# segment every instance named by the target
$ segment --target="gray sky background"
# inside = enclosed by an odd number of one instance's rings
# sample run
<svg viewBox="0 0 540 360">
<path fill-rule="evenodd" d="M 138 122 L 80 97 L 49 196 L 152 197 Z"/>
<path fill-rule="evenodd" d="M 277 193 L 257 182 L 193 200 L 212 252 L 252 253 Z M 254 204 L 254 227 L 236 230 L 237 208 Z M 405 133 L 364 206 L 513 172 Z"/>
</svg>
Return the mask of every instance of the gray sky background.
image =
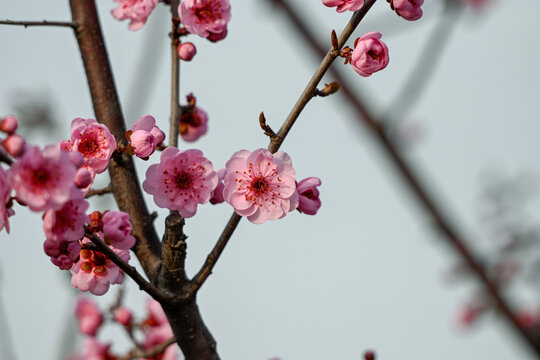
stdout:
<svg viewBox="0 0 540 360">
<path fill-rule="evenodd" d="M 282 220 L 255 225 L 243 220 L 199 297 L 200 309 L 224 359 L 251 360 L 278 356 L 285 360 L 360 359 L 364 349 L 375 349 L 381 359 L 459 359 L 524 360 L 534 358 L 503 322 L 490 315 L 468 331 L 457 329 L 455 320 L 459 309 L 477 288 L 471 280 L 450 286 L 443 278 L 456 261 L 452 251 L 431 231 L 431 227 L 364 129 L 355 126 L 354 114 L 338 94 L 329 98 L 316 98 L 306 108 L 281 149 L 291 155 L 299 179 L 313 175 L 322 178 L 321 195 L 323 206 L 315 218 L 292 212 Z M 498 1 L 481 13 L 466 11 L 460 18 L 426 91 L 404 122 L 420 125 L 424 137 L 408 148 L 409 155 L 438 199 L 447 203 L 449 212 L 478 248 L 488 242 L 477 213 L 482 174 L 490 168 L 512 177 L 525 172 L 538 176 L 540 54 L 538 42 L 540 3 L 532 0 Z M 262 1 L 233 0 L 229 36 L 217 45 L 191 36 L 198 49 L 197 57 L 181 67 L 182 98 L 191 91 L 209 115 L 209 133 L 195 144 L 180 143 L 180 148 L 197 147 L 218 167 L 222 167 L 235 150 L 266 147 L 267 140 L 258 127 L 258 115 L 263 109 L 270 125 L 277 130 L 318 65 L 281 14 Z M 40 216 L 17 206 L 11 234 L 0 233 L 0 295 L 18 359 L 56 359 L 74 296 L 67 276 L 52 265 L 42 249 L 43 237 Z M 0 115 L 13 112 L 13 102 L 34 93 L 49 98 L 54 105 L 60 130 L 33 138 L 41 145 L 69 138 L 69 124 L 74 117 L 94 117 L 75 39 L 69 29 L 0 27 L 0 32 Z M 126 22 L 117 22 L 110 14 L 114 2 L 102 0 L 98 3 L 109 53 L 128 126 L 143 114 L 153 114 L 162 128 L 168 130 L 169 84 L 168 8 L 160 4 L 142 31 L 128 32 Z M 375 30 L 380 31 L 391 52 L 389 68 L 366 79 L 344 66 L 343 71 L 353 79 L 371 104 L 382 112 L 398 92 L 440 16 L 441 1 L 426 1 L 423 18 L 411 24 L 396 16 L 385 1 L 380 0 L 359 27 L 356 36 Z M 227 204 L 200 206 L 196 217 L 189 219 L 185 230 L 189 237 L 188 271 L 191 275 L 199 268 L 233 210 Z M 20 0 L 0 2 L 0 18 L 16 20 L 70 20 L 68 1 Z M 313 0 L 295 0 L 323 40 L 334 27 L 339 32 L 349 18 Z M 128 303 L 142 317 L 145 297 L 128 281 Z M 103 341 L 115 340 L 114 349 L 126 349 L 118 329 L 99 334 Z M 530 305 L 536 294 L 518 291 L 512 294 L 517 303 Z M 160 158 L 156 154 L 147 162 L 137 161 L 141 182 L 146 168 Z M 99 300 L 104 307 L 114 301 L 115 287 Z M 92 201 L 92 209 L 107 210 L 110 200 Z M 160 209 L 156 224 L 161 232 L 165 211 Z M 146 56 L 147 64 L 139 68 L 139 56 Z M 149 209 L 158 210 L 148 196 Z M 145 38 L 157 34 L 150 43 Z"/>
</svg>

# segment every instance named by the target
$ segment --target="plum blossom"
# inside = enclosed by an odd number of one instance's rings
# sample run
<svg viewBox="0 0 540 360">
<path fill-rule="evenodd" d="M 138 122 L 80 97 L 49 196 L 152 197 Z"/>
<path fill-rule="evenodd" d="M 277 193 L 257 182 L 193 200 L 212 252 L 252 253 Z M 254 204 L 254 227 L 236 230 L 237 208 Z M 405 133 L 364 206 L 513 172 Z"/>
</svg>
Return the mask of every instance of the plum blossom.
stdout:
<svg viewBox="0 0 540 360">
<path fill-rule="evenodd" d="M 122 307 L 118 307 L 114 312 L 113 317 L 115 321 L 125 326 L 125 327 L 129 327 L 132 326 L 133 321 L 133 317 L 132 313 L 128 308 Z"/>
<path fill-rule="evenodd" d="M 323 4 L 328 7 L 337 7 L 336 12 L 341 13 L 347 11 L 347 10 L 352 11 L 356 11 L 360 9 L 364 4 L 364 0 L 322 0 Z"/>
<path fill-rule="evenodd" d="M 180 119 L 179 133 L 184 141 L 192 142 L 196 140 L 207 132 L 208 117 L 206 112 L 195 105 L 196 101 L 195 97 L 190 93 L 187 97 L 188 105 L 182 107 Z"/>
<path fill-rule="evenodd" d="M 297 184 L 297 191 L 299 195 L 299 204 L 297 210 L 303 213 L 310 215 L 315 215 L 321 206 L 321 202 L 319 198 L 319 190 L 316 188 L 321 185 L 321 180 L 316 177 L 309 177 L 302 180 Z"/>
<path fill-rule="evenodd" d="M 152 299 L 147 300 L 148 315 L 142 324 L 143 331 L 145 336 L 144 344 L 143 345 L 145 349 L 150 349 L 163 343 L 173 337 L 173 333 L 165 314 L 160 304 L 156 301 Z M 178 355 L 175 346 L 170 346 L 164 351 L 162 360 L 174 360 L 178 359 Z"/>
<path fill-rule="evenodd" d="M 112 246 L 119 249 L 129 249 L 134 246 L 136 241 L 135 237 L 131 235 L 132 227 L 129 214 L 121 211 L 108 211 L 103 214 L 102 220 L 103 226 L 103 231 L 106 241 L 109 241 Z"/>
<path fill-rule="evenodd" d="M 18 126 L 18 118 L 13 115 L 9 115 L 4 117 L 4 118 L 0 120 L 0 131 L 2 131 L 8 134 L 14 134 Z"/>
<path fill-rule="evenodd" d="M 103 316 L 101 312 L 95 303 L 89 299 L 85 297 L 79 297 L 77 300 L 75 310 L 75 317 L 78 319 L 80 332 L 89 336 L 96 336 L 97 332 L 102 324 L 103 322 Z"/>
<path fill-rule="evenodd" d="M 424 0 L 388 0 L 390 3 L 392 9 L 400 16 L 407 20 L 411 21 L 415 21 L 421 18 L 423 14 L 421 7 L 423 4 Z"/>
<path fill-rule="evenodd" d="M 354 70 L 361 76 L 368 77 L 374 73 L 383 69 L 388 65 L 389 60 L 388 49 L 385 43 L 380 40 L 383 35 L 378 32 L 370 32 L 357 39 L 355 43 L 355 47 L 351 57 L 351 64 Z"/>
<path fill-rule="evenodd" d="M 80 260 L 71 267 L 72 278 L 71 281 L 73 287 L 77 288 L 82 291 L 89 291 L 95 295 L 102 295 L 107 292 L 111 284 L 119 284 L 123 282 L 124 275 L 123 271 L 104 254 L 96 250 L 84 247 L 92 241 L 85 237 L 82 241 L 82 248 L 80 252 Z M 122 259 L 127 262 L 130 258 L 129 250 L 119 249 L 109 246 Z M 103 234 L 98 232 L 98 236 L 103 239 Z"/>
<path fill-rule="evenodd" d="M 231 18 L 231 13 L 229 0 L 185 0 L 178 6 L 178 11 L 181 22 L 189 32 L 204 38 L 208 38 L 212 41 L 218 41 L 225 37 L 227 30 L 227 25 Z"/>
<path fill-rule="evenodd" d="M 165 137 L 164 133 L 155 125 L 156 122 L 153 116 L 145 115 L 138 119 L 134 124 L 131 131 L 128 131 L 127 136 L 130 141 L 130 145 L 135 155 L 144 159 L 153 154 L 157 146 L 161 145 Z"/>
<path fill-rule="evenodd" d="M 127 19 L 131 20 L 128 26 L 129 31 L 135 31 L 141 28 L 146 23 L 147 19 L 157 5 L 160 0 L 113 0 L 119 4 L 119 6 L 111 11 L 112 14 L 116 19 L 121 21 Z"/>
<path fill-rule="evenodd" d="M 150 166 L 146 173 L 146 179 L 143 183 L 143 189 L 154 197 L 154 201 L 158 207 L 179 211 L 184 218 L 188 218 L 194 216 L 197 210 L 198 204 L 206 204 L 210 199 L 212 193 L 216 187 L 218 182 L 218 177 L 211 162 L 205 158 L 200 150 L 192 149 L 181 151 L 177 148 L 173 147 L 168 147 L 161 153 L 161 163 Z"/>
<path fill-rule="evenodd" d="M 46 239 L 43 245 L 44 251 L 50 258 L 51 262 L 62 270 L 68 270 L 72 267 L 74 263 L 78 259 L 81 250 L 81 246 L 79 241 L 70 241 L 62 240 L 58 241 Z"/>
<path fill-rule="evenodd" d="M 71 139 L 60 144 L 61 148 L 67 151 L 77 151 L 81 153 L 85 159 L 84 166 L 99 174 L 105 171 L 108 166 L 109 160 L 116 148 L 116 140 L 107 127 L 93 119 L 87 119 L 77 118 L 72 121 L 71 128 Z"/>
<path fill-rule="evenodd" d="M 11 193 L 12 189 L 7 180 L 7 174 L 1 165 L 0 168 L 0 231 L 5 227 L 7 232 L 9 233 L 9 217 L 14 215 L 14 211 L 8 206 L 11 200 Z"/>
<path fill-rule="evenodd" d="M 190 42 L 184 42 L 186 43 L 181 43 L 178 47 L 178 54 L 179 58 L 185 61 L 190 61 L 193 59 L 197 52 L 197 50 L 194 44 Z"/>
<path fill-rule="evenodd" d="M 73 188 L 69 200 L 64 203 L 63 207 L 57 210 L 50 209 L 44 214 L 43 221 L 43 228 L 47 239 L 58 242 L 63 241 L 76 241 L 81 239 L 84 234 L 84 224 L 89 223 L 89 216 L 84 212 L 88 209 L 89 204 L 84 198 L 81 190 L 77 188 Z"/>
<path fill-rule="evenodd" d="M 251 152 L 244 150 L 236 152 L 226 164 L 226 171 L 223 194 L 225 201 L 230 204 L 238 215 L 246 216 L 251 223 L 263 223 L 268 220 L 275 220 L 283 217 L 289 212 L 297 208 L 299 201 L 299 197 L 296 187 L 296 176 L 290 157 L 284 152 L 271 153 L 265 149 L 261 148 Z"/>
<path fill-rule="evenodd" d="M 218 179 L 219 181 L 217 186 L 213 192 L 210 201 L 211 204 L 218 204 L 224 202 L 223 193 L 224 185 L 223 180 L 225 176 L 226 172 L 226 168 L 222 168 L 217 171 Z"/>
<path fill-rule="evenodd" d="M 17 158 L 23 155 L 26 148 L 26 143 L 23 137 L 16 134 L 12 134 L 2 141 L 2 146 L 11 157 Z"/>
<path fill-rule="evenodd" d="M 17 199 L 25 203 L 33 211 L 46 211 L 50 209 L 56 210 L 62 207 L 65 202 L 69 200 L 74 185 L 74 177 L 76 170 L 75 166 L 70 162 L 68 155 L 55 145 L 47 145 L 42 152 L 38 147 L 33 146 L 29 146 L 22 157 L 12 165 L 8 173 L 8 181 L 15 191 Z"/>
</svg>

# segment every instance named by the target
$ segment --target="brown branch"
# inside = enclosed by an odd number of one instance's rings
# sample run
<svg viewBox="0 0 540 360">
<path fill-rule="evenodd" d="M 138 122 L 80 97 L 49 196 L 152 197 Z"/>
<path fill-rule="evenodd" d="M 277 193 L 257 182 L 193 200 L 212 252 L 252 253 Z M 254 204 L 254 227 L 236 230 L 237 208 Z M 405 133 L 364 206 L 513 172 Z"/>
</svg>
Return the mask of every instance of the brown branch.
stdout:
<svg viewBox="0 0 540 360">
<path fill-rule="evenodd" d="M 164 352 L 168 347 L 176 342 L 175 338 L 173 337 L 163 343 L 156 346 L 148 350 L 143 350 L 139 349 L 133 350 L 127 355 L 123 357 L 118 358 L 118 360 L 130 360 L 142 358 L 149 359 Z"/>
<path fill-rule="evenodd" d="M 178 142 L 178 136 L 180 121 L 180 109 L 179 79 L 180 73 L 179 64 L 178 47 L 180 43 L 178 33 L 178 28 L 180 24 L 178 13 L 178 0 L 171 0 L 172 30 L 170 34 L 171 42 L 171 110 L 169 146 L 177 146 Z"/>
<path fill-rule="evenodd" d="M 24 26 L 25 28 L 31 26 L 48 26 L 65 27 L 69 27 L 75 29 L 77 25 L 75 22 L 48 21 L 47 20 L 39 21 L 20 21 L 4 20 L 0 20 L 0 24 L 5 25 L 9 25 Z"/>
<path fill-rule="evenodd" d="M 2 150 L 4 149 L 0 149 L 0 162 L 2 162 L 6 163 L 6 164 L 11 166 L 12 165 L 14 161 Z"/>
<path fill-rule="evenodd" d="M 112 189 L 110 185 L 109 185 L 104 188 L 100 189 L 93 189 L 89 190 L 85 196 L 85 198 L 89 198 L 96 195 L 101 196 L 112 192 Z"/>
<path fill-rule="evenodd" d="M 326 54 L 315 73 L 311 79 L 276 135 L 272 137 L 269 145 L 267 149 L 273 153 L 278 151 L 285 138 L 306 105 L 315 95 L 317 91 L 317 86 L 328 69 L 340 52 L 332 47 Z M 221 254 L 240 221 L 241 217 L 235 213 L 231 217 L 217 242 L 202 267 L 191 282 L 189 291 L 185 294 L 190 297 L 197 292 L 211 273 Z M 363 18 L 374 4 L 376 0 L 367 0 L 362 8 L 353 14 L 349 22 L 339 37 L 338 43 L 339 49 L 343 46 Z"/>
<path fill-rule="evenodd" d="M 90 231 L 85 228 L 85 236 L 92 241 L 92 243 L 96 246 L 97 250 L 104 254 L 139 285 L 140 289 L 146 292 L 155 299 L 161 302 L 169 299 L 170 298 L 145 279 L 139 273 L 136 268 L 130 265 L 117 254 L 106 244 L 103 241 L 98 235 Z"/>
<path fill-rule="evenodd" d="M 73 23 L 77 24 L 75 33 L 85 69 L 96 118 L 101 123 L 106 125 L 119 142 L 127 143 L 124 137 L 126 129 L 109 61 L 96 10 L 95 1 L 89 0 L 70 0 Z M 149 279 L 153 282 L 159 272 L 161 247 L 159 239 L 155 231 L 151 217 L 144 201 L 132 158 L 125 153 L 112 156 L 109 166 L 109 172 L 111 180 L 111 188 L 119 209 L 129 214 L 133 225 L 133 234 L 138 240 L 133 249 Z"/>
<path fill-rule="evenodd" d="M 341 85 L 348 102 L 358 113 L 358 118 L 365 125 L 394 165 L 401 178 L 441 232 L 450 245 L 463 259 L 484 286 L 486 293 L 490 295 L 497 307 L 512 327 L 532 349 L 536 354 L 540 356 L 540 342 L 535 341 L 532 335 L 522 328 L 511 310 L 507 301 L 499 291 L 498 287 L 488 276 L 480 261 L 467 246 L 470 241 L 465 241 L 458 231 L 444 214 L 440 205 L 438 205 L 424 186 L 419 177 L 399 152 L 398 148 L 391 141 L 384 130 L 378 123 L 372 113 L 353 89 L 346 77 L 341 76 L 338 71 L 331 70 L 331 73 Z M 272 0 L 286 12 L 291 22 L 302 36 L 311 46 L 313 51 L 318 55 L 324 51 L 313 36 L 306 23 L 286 0 Z"/>
<path fill-rule="evenodd" d="M 185 266 L 186 250 L 187 246 L 186 241 L 187 237 L 182 230 L 185 222 L 182 216 L 176 211 L 171 211 L 165 222 L 166 227 L 162 243 L 162 252 L 161 256 L 162 264 L 161 273 L 159 277 L 159 284 L 160 288 L 165 289 L 172 293 L 178 292 L 186 282 L 187 278 L 185 270 Z"/>
</svg>

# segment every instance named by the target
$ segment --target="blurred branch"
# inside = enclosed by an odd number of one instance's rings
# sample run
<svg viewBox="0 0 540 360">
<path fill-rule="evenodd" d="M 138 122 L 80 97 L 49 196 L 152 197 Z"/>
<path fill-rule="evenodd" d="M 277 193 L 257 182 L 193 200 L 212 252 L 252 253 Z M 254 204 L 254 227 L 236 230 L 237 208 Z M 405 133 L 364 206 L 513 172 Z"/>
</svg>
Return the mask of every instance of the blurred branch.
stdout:
<svg viewBox="0 0 540 360">
<path fill-rule="evenodd" d="M 512 327 L 539 357 L 540 355 L 540 343 L 535 340 L 531 334 L 521 327 L 517 319 L 511 310 L 509 304 L 493 281 L 488 277 L 481 262 L 472 252 L 467 245 L 470 241 L 465 241 L 457 229 L 444 214 L 441 206 L 437 204 L 424 185 L 420 178 L 400 153 L 398 149 L 388 137 L 386 131 L 377 121 L 372 113 L 358 96 L 352 91 L 353 87 L 336 70 L 331 70 L 331 74 L 341 83 L 343 91 L 349 103 L 359 114 L 358 120 L 363 122 L 372 135 L 395 166 L 398 173 L 418 202 L 421 205 L 448 242 L 461 257 L 483 285 L 487 294 L 492 298 L 497 308 L 504 316 Z M 280 6 L 285 12 L 297 31 L 311 46 L 313 51 L 318 55 L 325 51 L 312 36 L 313 32 L 309 30 L 307 24 L 289 3 L 287 0 L 269 0 Z"/>
<path fill-rule="evenodd" d="M 0 20 L 0 24 L 5 25 L 9 25 L 24 26 L 25 28 L 31 26 L 46 26 L 65 27 L 69 27 L 74 29 L 76 27 L 76 23 L 72 22 L 50 21 L 45 20 L 41 21 L 20 21 L 4 20 Z"/>
<path fill-rule="evenodd" d="M 338 44 L 338 49 L 332 48 L 326 52 L 325 56 L 309 82 L 290 112 L 277 134 L 271 138 L 268 146 L 268 150 L 273 153 L 277 152 L 302 111 L 309 101 L 314 97 L 317 92 L 317 86 L 334 61 L 339 55 L 339 51 L 343 46 L 363 18 L 374 4 L 376 0 L 367 0 L 362 8 L 354 13 L 343 31 L 339 37 Z M 231 217 L 217 242 L 202 267 L 193 279 L 188 294 L 189 295 L 195 294 L 204 283 L 211 273 L 221 254 L 240 221 L 241 217 L 235 213 Z"/>
<path fill-rule="evenodd" d="M 175 337 L 169 339 L 163 343 L 156 346 L 152 348 L 147 350 L 143 350 L 137 349 L 131 352 L 126 356 L 118 358 L 118 360 L 130 360 L 143 358 L 148 359 L 153 358 L 158 355 L 163 353 L 168 347 L 176 342 Z"/>
</svg>

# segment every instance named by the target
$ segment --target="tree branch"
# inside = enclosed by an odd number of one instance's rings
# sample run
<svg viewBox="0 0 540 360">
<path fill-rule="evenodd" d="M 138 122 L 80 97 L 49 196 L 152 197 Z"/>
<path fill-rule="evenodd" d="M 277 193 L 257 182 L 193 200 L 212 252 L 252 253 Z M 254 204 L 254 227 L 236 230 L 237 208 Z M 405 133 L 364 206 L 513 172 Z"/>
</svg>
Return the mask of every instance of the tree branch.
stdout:
<svg viewBox="0 0 540 360">
<path fill-rule="evenodd" d="M 180 24 L 178 13 L 178 0 L 171 0 L 172 27 L 172 31 L 170 35 L 171 41 L 171 110 L 169 146 L 178 146 L 178 139 L 180 119 L 179 77 L 180 75 L 178 49 L 180 43 L 177 30 Z"/>
<path fill-rule="evenodd" d="M 493 299 L 496 306 L 508 321 L 512 327 L 532 349 L 536 354 L 540 356 L 540 342 L 535 341 L 532 335 L 522 328 L 511 310 L 507 301 L 499 291 L 498 287 L 488 276 L 481 263 L 467 246 L 470 242 L 465 240 L 444 214 L 441 206 L 437 204 L 425 187 L 417 174 L 401 155 L 397 147 L 388 137 L 385 130 L 381 127 L 372 113 L 353 89 L 352 85 L 335 69 L 331 69 L 331 73 L 340 84 L 349 104 L 356 110 L 359 115 L 357 119 L 365 125 L 394 165 L 400 176 L 418 202 L 422 206 L 449 244 L 462 258 L 483 285 L 487 293 Z M 290 5 L 286 0 L 270 0 L 282 7 L 295 27 L 302 36 L 311 46 L 313 51 L 318 55 L 324 51 L 313 36 L 306 23 L 301 17 Z"/>
<path fill-rule="evenodd" d="M 124 137 L 126 129 L 109 61 L 96 10 L 95 1 L 89 0 L 70 0 L 73 22 L 77 24 L 75 32 L 85 69 L 95 114 L 98 121 L 106 125 L 119 142 L 127 143 Z M 109 164 L 109 170 L 112 190 L 119 209 L 129 214 L 133 225 L 133 234 L 138 240 L 133 249 L 149 279 L 154 282 L 159 271 L 161 246 L 153 225 L 152 219 L 148 211 L 142 195 L 132 158 L 126 154 L 115 153 Z"/>
<path fill-rule="evenodd" d="M 89 190 L 85 196 L 85 198 L 89 198 L 96 195 L 100 196 L 109 193 L 113 192 L 110 184 L 104 188 L 100 189 L 93 189 Z"/>
<path fill-rule="evenodd" d="M 24 26 L 25 28 L 31 26 L 46 26 L 65 27 L 69 27 L 75 29 L 77 25 L 75 22 L 48 21 L 47 20 L 39 21 L 20 21 L 4 20 L 0 20 L 0 24 L 5 25 L 9 25 Z"/>
<path fill-rule="evenodd" d="M 130 265 L 117 254 L 106 244 L 103 241 L 98 235 L 90 231 L 85 228 L 85 236 L 92 241 L 92 243 L 96 246 L 97 250 L 104 254 L 139 285 L 140 289 L 146 292 L 155 299 L 160 302 L 161 302 L 170 298 L 167 296 L 140 275 L 136 269 L 136 268 Z"/>
<path fill-rule="evenodd" d="M 137 349 L 132 351 L 127 355 L 123 357 L 118 358 L 118 360 L 130 360 L 143 358 L 148 359 L 152 358 L 162 353 L 171 345 L 176 343 L 176 339 L 173 337 L 161 344 L 157 345 L 149 350 L 145 350 Z"/>
<path fill-rule="evenodd" d="M 332 63 L 339 54 L 339 51 L 332 48 L 326 52 L 325 56 L 306 87 L 276 135 L 271 138 L 268 150 L 274 153 L 278 151 L 290 130 L 306 105 L 315 95 L 317 91 L 317 86 L 324 75 Z M 217 242 L 202 267 L 191 282 L 187 295 L 192 295 L 196 293 L 204 283 L 211 273 L 221 254 L 242 218 L 234 212 Z M 353 14 L 349 22 L 339 37 L 338 44 L 340 50 L 351 35 L 354 30 L 373 5 L 376 0 L 367 0 L 362 8 Z"/>
</svg>

